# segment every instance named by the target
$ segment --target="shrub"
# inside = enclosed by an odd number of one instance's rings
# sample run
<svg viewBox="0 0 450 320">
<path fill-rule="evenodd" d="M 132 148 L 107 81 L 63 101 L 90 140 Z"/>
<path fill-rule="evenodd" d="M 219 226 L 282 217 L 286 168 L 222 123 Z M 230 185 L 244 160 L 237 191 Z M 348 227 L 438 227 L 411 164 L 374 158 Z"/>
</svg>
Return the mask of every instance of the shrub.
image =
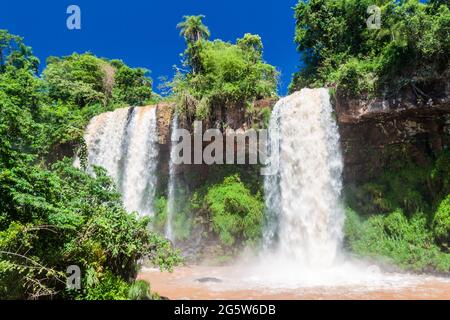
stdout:
<svg viewBox="0 0 450 320">
<path fill-rule="evenodd" d="M 128 290 L 128 299 L 133 300 L 150 300 L 152 299 L 150 291 L 150 284 L 147 282 L 143 280 L 137 280 L 131 284 Z"/>
<path fill-rule="evenodd" d="M 359 222 L 356 214 L 351 210 L 347 210 L 347 219 L 345 228 L 346 236 L 346 246 L 360 256 L 371 256 L 379 259 L 386 260 L 399 266 L 404 269 L 412 269 L 418 271 L 423 271 L 432 269 L 446 272 L 450 271 L 450 254 L 443 253 L 434 242 L 433 235 L 427 228 L 427 219 L 425 215 L 421 213 L 416 213 L 412 218 L 407 219 L 401 210 L 397 210 L 385 216 L 381 215 L 370 216 L 366 221 Z"/>
<path fill-rule="evenodd" d="M 205 201 L 211 214 L 212 223 L 213 229 L 219 236 L 224 245 L 230 246 L 236 243 L 236 241 L 242 241 L 249 244 L 254 243 L 260 239 L 262 227 L 264 206 L 261 200 L 251 194 L 241 181 L 238 175 L 233 175 L 224 179 L 222 183 L 212 186 L 206 194 Z"/>
<path fill-rule="evenodd" d="M 95 286 L 88 288 L 86 294 L 79 297 L 79 298 L 87 300 L 128 300 L 128 293 L 130 288 L 127 282 L 109 272 L 103 276 Z"/>
<path fill-rule="evenodd" d="M 155 211 L 155 215 L 153 219 L 153 225 L 156 229 L 160 231 L 164 230 L 164 226 L 166 225 L 167 219 L 167 199 L 163 196 L 162 196 L 155 199 L 154 204 Z"/>
<path fill-rule="evenodd" d="M 433 230 L 436 237 L 438 239 L 444 244 L 447 248 L 450 240 L 450 193 L 440 204 L 434 216 L 433 223 Z"/>
</svg>

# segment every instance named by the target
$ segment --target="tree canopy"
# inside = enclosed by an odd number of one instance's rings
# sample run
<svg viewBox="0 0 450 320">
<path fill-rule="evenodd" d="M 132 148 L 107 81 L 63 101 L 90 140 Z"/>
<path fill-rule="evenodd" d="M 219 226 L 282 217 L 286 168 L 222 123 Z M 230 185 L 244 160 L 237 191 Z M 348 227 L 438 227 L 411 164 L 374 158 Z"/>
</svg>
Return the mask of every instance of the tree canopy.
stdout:
<svg viewBox="0 0 450 320">
<path fill-rule="evenodd" d="M 450 11 L 448 1 L 430 1 L 430 3 L 421 3 L 417 0 L 406 0 L 402 1 L 386 0 L 371 1 L 367 0 L 312 0 L 308 1 L 300 1 L 295 8 L 296 26 L 295 40 L 302 55 L 304 67 L 294 75 L 290 90 L 297 90 L 306 86 L 337 86 L 349 95 L 379 95 L 388 96 L 409 85 L 415 86 L 419 83 L 438 78 L 449 67 L 450 37 Z M 381 27 L 377 29 L 369 29 L 366 22 L 369 17 L 367 10 L 370 5 L 377 5 L 381 11 Z"/>
<path fill-rule="evenodd" d="M 177 100 L 180 112 L 190 118 L 207 119 L 215 108 L 222 108 L 231 110 L 237 106 L 247 106 L 255 100 L 276 95 L 278 73 L 274 67 L 264 62 L 263 57 L 263 45 L 260 36 L 247 33 L 242 39 L 237 39 L 236 44 L 232 44 L 218 39 L 211 41 L 205 40 L 210 36 L 208 28 L 202 25 L 198 28 L 204 31 L 199 33 L 192 31 L 197 29 L 190 25 L 199 26 L 204 16 L 189 16 L 178 26 L 182 25 L 182 35 L 186 36 L 187 46 L 185 53 L 184 66 L 189 68 L 188 72 L 178 70 L 173 81 L 170 85 Z"/>
</svg>

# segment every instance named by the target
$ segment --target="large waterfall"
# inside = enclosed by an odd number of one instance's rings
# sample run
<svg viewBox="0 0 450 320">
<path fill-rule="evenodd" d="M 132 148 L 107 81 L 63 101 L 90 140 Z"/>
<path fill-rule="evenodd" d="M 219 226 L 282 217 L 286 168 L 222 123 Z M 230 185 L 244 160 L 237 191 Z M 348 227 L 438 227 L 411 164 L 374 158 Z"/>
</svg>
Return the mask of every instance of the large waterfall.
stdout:
<svg viewBox="0 0 450 320">
<path fill-rule="evenodd" d="M 153 207 L 153 202 L 157 180 L 156 171 L 158 151 L 157 143 L 156 107 L 129 107 L 98 115 L 91 120 L 85 132 L 85 139 L 88 151 L 88 159 L 89 171 L 95 165 L 105 168 L 116 184 L 122 195 L 124 205 L 128 212 L 136 211 L 142 216 L 147 215 L 152 216 L 154 212 Z"/>
<path fill-rule="evenodd" d="M 333 117 L 329 94 L 326 89 L 304 89 L 278 101 L 273 111 L 269 129 L 270 139 L 271 159 L 278 165 L 278 174 L 266 176 L 265 181 L 266 204 L 269 220 L 265 236 L 266 247 L 269 247 L 283 258 L 295 262 L 304 267 L 327 267 L 333 264 L 341 246 L 344 215 L 339 202 L 341 187 L 341 174 L 343 166 L 340 153 L 338 129 Z"/>
</svg>

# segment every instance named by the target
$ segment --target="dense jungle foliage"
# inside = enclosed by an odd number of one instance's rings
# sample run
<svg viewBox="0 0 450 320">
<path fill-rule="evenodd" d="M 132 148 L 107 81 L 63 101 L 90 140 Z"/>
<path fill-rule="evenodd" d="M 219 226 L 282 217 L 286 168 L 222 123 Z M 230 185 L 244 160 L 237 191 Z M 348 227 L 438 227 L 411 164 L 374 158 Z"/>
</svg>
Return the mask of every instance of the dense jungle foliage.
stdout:
<svg viewBox="0 0 450 320">
<path fill-rule="evenodd" d="M 407 159 L 400 159 L 392 162 L 383 175 L 374 181 L 356 186 L 347 186 L 346 191 L 347 217 L 345 230 L 347 247 L 353 252 L 360 256 L 370 257 L 397 265 L 404 269 L 412 269 L 416 271 L 433 271 L 450 272 L 450 264 L 450 152 L 446 150 L 429 159 L 427 166 L 416 164 Z"/>
<path fill-rule="evenodd" d="M 186 181 L 180 184 L 175 199 L 176 215 L 173 222 L 175 241 L 182 248 L 185 244 L 197 258 L 220 262 L 225 262 L 240 254 L 245 247 L 256 249 L 259 247 L 265 220 L 264 214 L 263 179 L 259 174 L 260 166 L 231 166 L 215 165 L 208 168 L 207 173 L 195 170 L 189 171 L 179 178 Z M 168 202 L 166 194 L 161 193 L 155 202 L 155 227 L 163 232 L 166 223 Z M 193 243 L 207 244 L 192 248 Z"/>
<path fill-rule="evenodd" d="M 96 168 L 96 178 L 89 176 L 82 170 L 74 168 L 70 158 L 55 160 L 55 153 L 65 145 L 81 145 L 79 157 L 85 165 L 86 161 L 85 150 L 80 140 L 85 126 L 92 116 L 121 106 L 142 103 L 152 97 L 151 82 L 143 69 L 132 69 L 120 61 L 100 59 L 90 54 L 76 54 L 62 58 L 50 57 L 41 78 L 37 75 L 39 60 L 33 56 L 31 48 L 26 46 L 21 38 L 0 29 L 0 299 L 26 298 L 41 299 L 55 298 L 78 299 L 146 299 L 155 297 L 150 293 L 148 284 L 135 281 L 138 259 L 147 258 L 164 269 L 170 269 L 179 262 L 179 257 L 166 240 L 148 229 L 149 221 L 123 209 L 120 195 L 102 168 Z M 67 268 L 76 264 L 82 271 L 82 291 L 71 291 L 66 288 Z"/>
<path fill-rule="evenodd" d="M 400 1 L 388 0 L 311 0 L 306 2 L 300 0 L 295 9 L 296 27 L 295 40 L 301 53 L 304 66 L 294 77 L 290 87 L 290 92 L 306 87 L 336 87 L 347 96 L 366 97 L 380 96 L 390 98 L 406 87 L 411 87 L 418 97 L 426 102 L 433 96 L 424 89 L 431 81 L 445 77 L 444 73 L 449 67 L 450 37 L 450 5 L 448 0 L 432 0 L 427 3 L 422 3 L 417 0 L 404 0 Z M 379 29 L 367 27 L 367 21 L 375 11 L 367 12 L 371 5 L 377 5 L 380 9 L 381 24 Z M 369 20 L 372 24 L 375 20 Z"/>
<path fill-rule="evenodd" d="M 203 16 L 184 16 L 185 20 L 178 25 L 187 45 L 184 57 L 183 67 L 188 70 L 178 69 L 173 81 L 168 85 L 177 103 L 179 114 L 191 121 L 195 119 L 204 120 L 208 119 L 221 121 L 213 117 L 220 110 L 220 116 L 224 119 L 226 113 L 235 110 L 245 111 L 255 100 L 270 97 L 276 96 L 278 73 L 274 67 L 264 62 L 263 57 L 263 44 L 260 36 L 247 33 L 234 44 L 217 39 L 213 41 L 208 40 L 210 34 L 209 30 L 202 22 Z"/>
</svg>

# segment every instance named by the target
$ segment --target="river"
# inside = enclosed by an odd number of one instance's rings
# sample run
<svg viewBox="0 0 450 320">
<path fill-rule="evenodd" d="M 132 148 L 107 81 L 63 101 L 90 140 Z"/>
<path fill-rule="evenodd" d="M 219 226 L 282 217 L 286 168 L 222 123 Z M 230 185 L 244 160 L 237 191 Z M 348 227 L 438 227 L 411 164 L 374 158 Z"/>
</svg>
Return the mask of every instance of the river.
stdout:
<svg viewBox="0 0 450 320">
<path fill-rule="evenodd" d="M 347 300 L 351 299 L 374 300 L 389 300 L 393 299 L 410 300 L 430 299 L 435 300 L 450 300 L 450 279 L 426 275 L 403 274 L 399 273 L 386 274 L 379 282 L 344 284 L 328 286 L 324 285 L 299 287 L 295 288 L 289 285 L 273 287 L 259 283 L 251 283 L 253 279 L 247 278 L 242 278 L 243 273 L 242 269 L 234 266 L 223 267 L 199 266 L 186 266 L 176 268 L 173 273 L 161 272 L 157 269 L 145 269 L 140 273 L 139 278 L 150 282 L 152 291 L 170 299 L 200 299 L 213 300 L 217 299 L 232 300 L 279 300 L 283 299 L 290 300 L 332 299 Z"/>
</svg>

